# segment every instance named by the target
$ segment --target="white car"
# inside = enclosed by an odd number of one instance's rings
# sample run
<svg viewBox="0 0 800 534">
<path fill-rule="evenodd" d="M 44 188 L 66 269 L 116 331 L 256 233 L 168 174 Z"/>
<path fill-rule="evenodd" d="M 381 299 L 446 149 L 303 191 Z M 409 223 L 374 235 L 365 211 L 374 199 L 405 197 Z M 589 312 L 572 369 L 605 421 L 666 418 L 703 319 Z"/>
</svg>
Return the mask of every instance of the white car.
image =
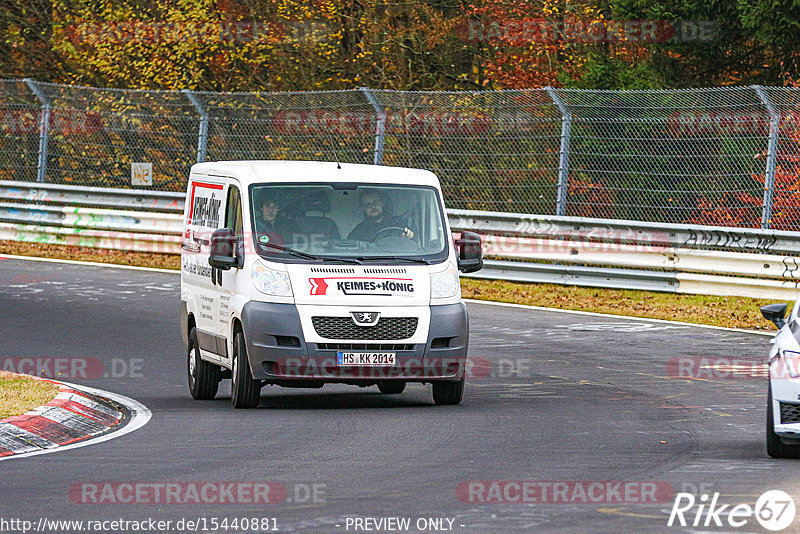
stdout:
<svg viewBox="0 0 800 534">
<path fill-rule="evenodd" d="M 768 455 L 775 458 L 800 458 L 800 340 L 800 320 L 797 315 L 800 310 L 799 298 L 788 319 L 785 319 L 787 305 L 782 303 L 763 306 L 761 312 L 765 319 L 772 321 L 780 330 L 773 339 L 769 357 L 769 380 L 767 410 L 766 441 Z"/>
</svg>

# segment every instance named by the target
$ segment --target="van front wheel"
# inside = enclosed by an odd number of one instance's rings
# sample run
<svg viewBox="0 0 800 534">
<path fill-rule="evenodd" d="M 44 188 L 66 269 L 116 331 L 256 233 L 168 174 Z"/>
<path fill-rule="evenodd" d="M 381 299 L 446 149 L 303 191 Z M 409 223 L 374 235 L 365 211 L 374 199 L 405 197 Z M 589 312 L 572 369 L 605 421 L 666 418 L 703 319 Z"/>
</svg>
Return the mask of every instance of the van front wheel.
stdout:
<svg viewBox="0 0 800 534">
<path fill-rule="evenodd" d="M 231 400 L 234 408 L 253 408 L 259 405 L 260 399 L 260 382 L 253 378 L 250 370 L 243 333 L 240 331 L 235 334 L 233 352 L 234 352 L 233 365 L 231 375 L 232 379 L 231 386 Z"/>
<path fill-rule="evenodd" d="M 193 398 L 197 400 L 208 400 L 212 399 L 216 396 L 220 379 L 221 369 L 217 366 L 201 359 L 196 329 L 192 328 L 188 337 L 187 370 L 188 381 L 190 392 Z"/>
<path fill-rule="evenodd" d="M 458 405 L 462 400 L 465 380 L 463 378 L 458 381 L 434 382 L 432 385 L 433 399 L 436 405 Z"/>
</svg>

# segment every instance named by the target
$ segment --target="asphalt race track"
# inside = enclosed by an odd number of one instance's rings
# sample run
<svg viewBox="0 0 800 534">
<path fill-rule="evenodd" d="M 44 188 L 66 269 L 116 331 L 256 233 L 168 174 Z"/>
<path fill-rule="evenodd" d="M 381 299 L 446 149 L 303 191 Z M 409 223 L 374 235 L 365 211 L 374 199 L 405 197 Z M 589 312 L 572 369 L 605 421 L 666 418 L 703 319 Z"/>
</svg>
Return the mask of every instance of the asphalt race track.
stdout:
<svg viewBox="0 0 800 534">
<path fill-rule="evenodd" d="M 764 532 L 754 519 L 742 528 L 666 527 L 676 492 L 719 494 L 720 503 L 754 503 L 765 490 L 780 489 L 800 497 L 800 461 L 768 459 L 763 441 L 767 378 L 677 378 L 669 360 L 684 357 L 733 357 L 763 365 L 770 338 L 743 333 L 654 322 L 503 307 L 470 303 L 472 373 L 461 406 L 435 407 L 429 386 L 410 385 L 401 396 L 380 395 L 376 387 L 328 386 L 313 391 L 264 387 L 258 410 L 232 410 L 226 383 L 214 401 L 192 401 L 187 388 L 185 358 L 178 325 L 179 277 L 173 274 L 6 259 L 0 261 L 0 359 L 19 363 L 25 358 L 63 358 L 103 365 L 98 376 L 63 376 L 65 380 L 127 395 L 145 404 L 154 414 L 147 426 L 120 438 L 74 450 L 0 462 L 0 520 L 89 520 L 197 519 L 273 518 L 279 532 L 419 532 L 417 526 L 450 528 L 450 532 Z M 286 489 L 285 499 L 277 492 L 279 502 L 237 502 L 194 503 L 184 494 L 178 502 L 149 503 L 144 495 L 114 503 L 122 484 L 238 484 L 263 483 Z M 491 488 L 487 481 L 567 482 L 569 502 L 484 502 L 463 488 Z M 672 489 L 654 502 L 582 501 L 573 492 L 576 481 L 638 481 Z M 355 520 L 389 518 L 411 518 L 410 530 L 394 530 Z M 114 489 L 102 503 L 85 502 L 87 483 Z M 242 526 L 216 532 L 255 532 Z"/>
</svg>

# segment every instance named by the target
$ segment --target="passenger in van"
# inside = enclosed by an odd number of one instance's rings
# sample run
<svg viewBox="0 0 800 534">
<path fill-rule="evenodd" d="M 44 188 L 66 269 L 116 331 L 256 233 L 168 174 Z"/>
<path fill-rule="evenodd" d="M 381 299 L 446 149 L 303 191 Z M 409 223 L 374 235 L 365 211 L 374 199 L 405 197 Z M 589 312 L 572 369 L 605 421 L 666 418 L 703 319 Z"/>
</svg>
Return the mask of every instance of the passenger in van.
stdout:
<svg viewBox="0 0 800 534">
<path fill-rule="evenodd" d="M 365 219 L 353 229 L 348 236 L 349 240 L 372 241 L 379 237 L 400 236 L 413 239 L 414 232 L 401 217 L 392 216 L 387 204 L 378 192 L 370 191 L 363 191 L 360 196 L 360 203 Z"/>
</svg>

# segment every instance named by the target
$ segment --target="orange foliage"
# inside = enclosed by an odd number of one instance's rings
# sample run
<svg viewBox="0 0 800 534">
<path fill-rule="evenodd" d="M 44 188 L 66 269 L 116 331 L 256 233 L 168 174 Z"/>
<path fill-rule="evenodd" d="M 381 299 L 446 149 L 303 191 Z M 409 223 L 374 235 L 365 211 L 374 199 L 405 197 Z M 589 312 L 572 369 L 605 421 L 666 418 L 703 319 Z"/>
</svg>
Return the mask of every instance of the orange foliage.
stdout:
<svg viewBox="0 0 800 534">
<path fill-rule="evenodd" d="M 561 0 L 541 0 L 534 2 L 523 0 L 485 0 L 478 5 L 470 3 L 464 6 L 469 22 L 468 36 L 484 48 L 485 56 L 481 66 L 485 79 L 492 82 L 494 88 L 520 89 L 547 86 L 559 86 L 563 77 L 578 79 L 590 54 L 595 51 L 634 63 L 650 54 L 647 48 L 628 38 L 623 28 L 615 22 L 607 20 L 602 10 L 590 2 L 575 2 L 565 3 Z"/>
<path fill-rule="evenodd" d="M 588 180 L 578 180 L 572 179 L 568 185 L 568 191 L 567 210 L 572 206 L 578 210 L 574 215 L 580 215 L 581 217 L 600 218 L 614 218 L 613 209 L 616 203 L 615 194 L 608 188 L 601 179 L 595 182 Z"/>
</svg>

